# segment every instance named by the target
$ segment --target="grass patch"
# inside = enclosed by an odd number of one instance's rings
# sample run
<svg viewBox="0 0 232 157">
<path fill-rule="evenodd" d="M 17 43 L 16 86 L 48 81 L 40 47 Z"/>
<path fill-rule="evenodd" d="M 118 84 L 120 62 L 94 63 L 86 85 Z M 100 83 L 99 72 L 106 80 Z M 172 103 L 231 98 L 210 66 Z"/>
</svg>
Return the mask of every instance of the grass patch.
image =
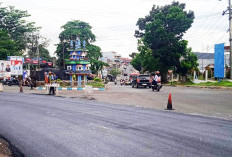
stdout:
<svg viewBox="0 0 232 157">
<path fill-rule="evenodd" d="M 224 87 L 232 87 L 232 82 L 228 81 L 214 82 L 204 82 L 197 84 L 194 83 L 190 81 L 185 82 L 185 83 L 180 82 L 176 82 L 176 81 L 172 83 L 170 82 L 167 84 L 172 85 L 187 85 L 202 86 L 217 86 L 221 87 L 219 86 Z"/>
<path fill-rule="evenodd" d="M 95 88 L 104 88 L 105 86 L 105 84 L 101 82 L 90 82 L 86 84 L 89 85 L 90 85 L 94 87 Z"/>
<path fill-rule="evenodd" d="M 219 82 L 208 82 L 196 84 L 196 85 L 203 86 L 219 86 L 228 87 L 232 87 L 232 82 L 228 81 L 223 81 Z"/>
</svg>

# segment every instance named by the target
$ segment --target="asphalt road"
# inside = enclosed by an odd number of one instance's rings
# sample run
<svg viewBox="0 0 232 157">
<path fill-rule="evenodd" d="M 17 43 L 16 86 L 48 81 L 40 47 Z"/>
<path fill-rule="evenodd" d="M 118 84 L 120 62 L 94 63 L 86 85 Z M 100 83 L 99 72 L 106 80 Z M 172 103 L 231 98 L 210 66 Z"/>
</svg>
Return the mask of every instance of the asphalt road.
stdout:
<svg viewBox="0 0 232 157">
<path fill-rule="evenodd" d="M 95 98 L 99 101 L 110 103 L 122 104 L 140 107 L 151 108 L 160 110 L 164 110 L 165 107 L 166 109 L 169 93 L 173 94 L 172 95 L 172 100 L 174 109 L 175 107 L 175 112 L 188 113 L 188 114 L 208 116 L 209 117 L 215 117 L 227 119 L 232 121 L 232 90 L 220 89 L 214 89 L 182 87 L 163 86 L 160 92 L 152 91 L 151 89 L 139 88 L 140 89 L 134 88 L 130 86 L 110 85 L 105 92 L 95 92 L 93 96 Z"/>
<path fill-rule="evenodd" d="M 175 157 L 196 156 L 209 157 L 213 156 L 224 157 L 230 157 L 232 154 L 232 121 L 183 114 L 170 111 L 161 111 L 122 105 L 108 104 L 89 100 L 66 98 L 40 95 L 5 93 L 0 93 L 0 134 L 5 137 L 28 157 L 77 157 L 81 156 L 86 157 L 91 156 L 98 157 L 137 157 L 146 156 Z"/>
</svg>

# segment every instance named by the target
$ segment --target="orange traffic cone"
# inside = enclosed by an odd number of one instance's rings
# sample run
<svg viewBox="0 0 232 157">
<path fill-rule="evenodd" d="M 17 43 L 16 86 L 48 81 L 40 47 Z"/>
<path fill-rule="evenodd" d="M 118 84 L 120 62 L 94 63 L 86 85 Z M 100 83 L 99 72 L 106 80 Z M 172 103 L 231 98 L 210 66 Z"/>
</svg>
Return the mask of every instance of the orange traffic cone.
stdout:
<svg viewBox="0 0 232 157">
<path fill-rule="evenodd" d="M 167 109 L 165 110 L 174 110 L 172 107 L 172 102 L 171 93 L 169 93 L 169 96 L 167 105 Z"/>
</svg>

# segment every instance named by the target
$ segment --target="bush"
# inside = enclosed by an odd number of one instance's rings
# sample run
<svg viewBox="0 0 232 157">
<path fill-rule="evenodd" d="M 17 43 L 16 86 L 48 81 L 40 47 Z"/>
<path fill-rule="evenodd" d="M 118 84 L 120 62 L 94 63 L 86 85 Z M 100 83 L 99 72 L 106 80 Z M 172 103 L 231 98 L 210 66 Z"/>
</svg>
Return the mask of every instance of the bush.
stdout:
<svg viewBox="0 0 232 157">
<path fill-rule="evenodd" d="M 93 81 L 98 82 L 102 82 L 102 79 L 101 79 L 97 77 L 93 79 L 95 80 Z"/>
<path fill-rule="evenodd" d="M 90 85 L 94 87 L 95 88 L 104 88 L 105 87 L 104 83 L 100 82 L 90 82 L 86 84 L 89 85 Z"/>
</svg>

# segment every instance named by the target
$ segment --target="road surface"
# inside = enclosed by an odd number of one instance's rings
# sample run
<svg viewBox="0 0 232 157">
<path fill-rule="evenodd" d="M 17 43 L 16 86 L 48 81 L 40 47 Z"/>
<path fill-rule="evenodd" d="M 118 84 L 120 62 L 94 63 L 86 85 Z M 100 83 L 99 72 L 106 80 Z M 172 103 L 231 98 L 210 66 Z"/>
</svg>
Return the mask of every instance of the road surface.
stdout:
<svg viewBox="0 0 232 157">
<path fill-rule="evenodd" d="M 130 86 L 125 86 L 115 85 L 112 83 L 108 83 L 106 91 L 94 91 L 93 95 L 90 96 L 101 102 L 118 104 L 127 105 L 145 108 L 151 108 L 160 110 L 164 110 L 167 106 L 168 97 L 170 92 L 172 95 L 173 107 L 176 108 L 174 112 L 178 112 L 196 115 L 201 115 L 211 117 L 221 118 L 225 119 L 232 120 L 232 90 L 222 89 L 204 89 L 200 88 L 178 87 L 164 86 L 160 92 L 154 92 L 150 89 L 141 88 L 137 89 Z M 86 96 L 84 91 L 71 91 L 63 90 L 59 92 L 58 96 L 73 97 L 77 97 L 81 98 Z M 45 94 L 48 92 L 45 90 L 32 90 L 28 87 L 23 87 L 25 93 L 30 93 Z M 14 86 L 10 87 L 8 86 L 4 86 L 4 91 L 12 93 L 19 93 L 19 87 Z"/>
<path fill-rule="evenodd" d="M 195 156 L 210 157 L 214 156 L 223 157 L 230 157 L 232 153 L 232 121 L 183 114 L 170 111 L 161 111 L 121 105 L 102 103 L 95 101 L 39 95 L 6 93 L 0 93 L 0 134 L 9 140 L 27 156 L 34 157 L 62 157 L 66 156 L 71 157 L 81 156 L 90 157 L 88 156 L 101 157 L 137 157 L 146 156 L 177 157 L 186 156 L 190 157 Z"/>
</svg>

